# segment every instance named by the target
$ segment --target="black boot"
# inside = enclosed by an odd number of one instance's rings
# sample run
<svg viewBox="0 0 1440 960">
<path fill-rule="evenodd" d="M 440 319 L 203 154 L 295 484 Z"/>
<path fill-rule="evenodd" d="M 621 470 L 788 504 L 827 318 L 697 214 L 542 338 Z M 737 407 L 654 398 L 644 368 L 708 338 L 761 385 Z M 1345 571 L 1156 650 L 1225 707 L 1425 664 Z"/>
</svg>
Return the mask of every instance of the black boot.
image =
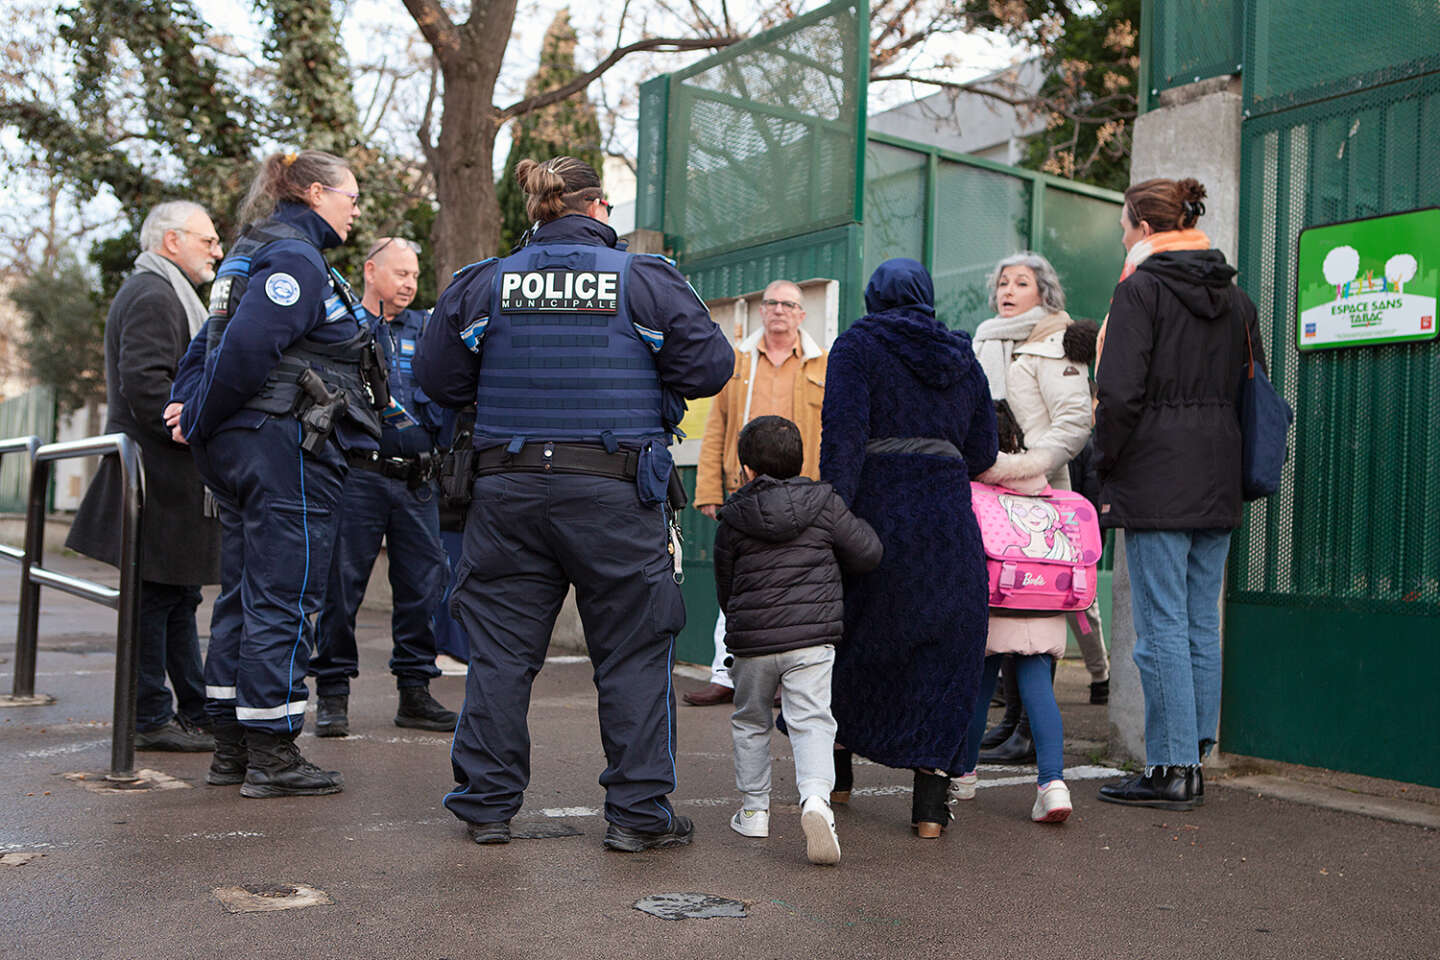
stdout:
<svg viewBox="0 0 1440 960">
<path fill-rule="evenodd" d="M 849 802 L 853 785 L 853 760 L 851 750 L 837 746 L 833 751 L 835 771 L 835 782 L 830 799 L 832 804 Z"/>
<path fill-rule="evenodd" d="M 1203 767 L 1198 765 L 1190 769 L 1190 789 L 1192 798 L 1196 806 L 1204 805 L 1204 788 Z"/>
<path fill-rule="evenodd" d="M 235 785 L 243 782 L 248 764 L 248 755 L 244 726 L 235 721 L 216 721 L 212 727 L 215 744 L 215 749 L 211 765 L 206 777 L 206 782 L 211 785 Z"/>
<path fill-rule="evenodd" d="M 1103 705 L 1108 704 L 1109 692 L 1109 679 L 1102 681 L 1092 681 L 1090 684 L 1089 703 L 1093 705 Z"/>
<path fill-rule="evenodd" d="M 322 770 L 304 758 L 294 744 L 296 733 L 274 734 L 254 728 L 245 730 L 249 764 L 240 793 L 245 798 L 263 798 L 326 795 L 342 792 L 343 778 L 339 772 Z"/>
<path fill-rule="evenodd" d="M 348 723 L 348 695 L 340 695 L 328 696 L 322 695 L 318 697 L 316 727 L 316 736 L 322 738 L 347 736 L 349 732 Z"/>
<path fill-rule="evenodd" d="M 917 769 L 915 773 L 912 801 L 912 824 L 921 838 L 931 839 L 938 838 L 952 816 L 947 801 L 949 776 Z"/>
<path fill-rule="evenodd" d="M 1010 738 L 1021 720 L 1023 709 L 1014 668 L 1014 654 L 1008 654 L 1003 657 L 997 689 L 1003 691 L 1004 716 L 1000 723 L 988 729 L 982 738 L 980 746 L 982 751 L 995 748 Z"/>
<path fill-rule="evenodd" d="M 1102 801 L 1124 805 L 1151 807 L 1182 811 L 1193 809 L 1196 805 L 1193 797 L 1192 768 L 1179 766 L 1161 767 L 1156 766 L 1148 775 L 1142 775 L 1114 784 L 1108 784 L 1101 787 L 1099 793 Z"/>
<path fill-rule="evenodd" d="M 454 732 L 458 721 L 458 714 L 445 708 L 429 694 L 428 686 L 408 686 L 399 688 L 399 705 L 394 720 L 395 726 L 436 731 Z"/>
<path fill-rule="evenodd" d="M 981 751 L 978 762 L 990 764 L 1024 764 L 1036 762 L 1037 757 L 1029 723 L 1028 714 L 1022 713 L 1020 720 L 1012 734 L 998 746 L 992 749 Z"/>
</svg>

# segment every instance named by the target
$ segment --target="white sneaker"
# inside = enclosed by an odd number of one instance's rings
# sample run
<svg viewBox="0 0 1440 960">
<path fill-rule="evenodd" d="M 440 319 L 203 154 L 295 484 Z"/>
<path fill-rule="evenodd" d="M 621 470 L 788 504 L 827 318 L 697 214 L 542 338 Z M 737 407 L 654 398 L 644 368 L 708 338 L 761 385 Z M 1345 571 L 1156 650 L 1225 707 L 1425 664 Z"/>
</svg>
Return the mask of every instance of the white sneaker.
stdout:
<svg viewBox="0 0 1440 960">
<path fill-rule="evenodd" d="M 1037 788 L 1037 796 L 1032 809 L 1032 821 L 1039 823 L 1059 823 L 1065 821 L 1072 812 L 1071 795 L 1063 780 L 1054 780 Z"/>
<path fill-rule="evenodd" d="M 840 847 L 835 827 L 833 813 L 828 803 L 819 795 L 811 795 L 802 803 L 801 824 L 807 840 L 807 856 L 811 863 L 831 865 L 838 863 L 840 859 Z"/>
<path fill-rule="evenodd" d="M 755 838 L 769 838 L 769 810 L 742 809 L 734 814 L 730 822 L 731 829 L 744 836 Z"/>
<path fill-rule="evenodd" d="M 978 780 L 978 771 L 972 771 L 961 776 L 951 778 L 948 789 L 948 801 L 965 800 L 973 800 L 976 795 Z"/>
</svg>

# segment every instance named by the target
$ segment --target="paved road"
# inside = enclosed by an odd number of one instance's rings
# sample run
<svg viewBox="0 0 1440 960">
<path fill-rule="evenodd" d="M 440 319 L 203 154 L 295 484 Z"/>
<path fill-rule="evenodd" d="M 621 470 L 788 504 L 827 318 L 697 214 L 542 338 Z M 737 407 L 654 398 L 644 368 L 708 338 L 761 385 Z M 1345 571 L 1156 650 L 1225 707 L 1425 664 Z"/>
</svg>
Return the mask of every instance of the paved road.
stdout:
<svg viewBox="0 0 1440 960">
<path fill-rule="evenodd" d="M 235 789 L 204 786 L 207 756 L 140 754 L 140 762 L 179 780 L 179 789 L 101 795 L 63 774 L 102 771 L 108 762 L 113 613 L 47 592 L 38 687 L 61 698 L 55 706 L 0 711 L 0 854 L 42 854 L 19 866 L 0 865 L 0 957 L 90 958 L 489 957 L 1095 957 L 1440 957 L 1440 853 L 1435 832 L 1307 807 L 1214 785 L 1204 808 L 1185 815 L 1124 809 L 1096 802 L 1093 782 L 1074 783 L 1077 811 L 1065 826 L 1038 826 L 1027 819 L 1034 788 L 1026 783 L 982 789 L 940 841 L 918 841 L 908 830 L 908 774 L 872 765 L 858 766 L 856 800 L 837 814 L 844 859 L 838 868 L 815 868 L 804 859 L 794 792 L 787 742 L 775 738 L 777 805 L 768 842 L 738 837 L 725 826 L 736 803 L 725 709 L 680 707 L 678 807 L 698 822 L 697 842 L 685 849 L 629 856 L 603 850 L 599 742 L 588 664 L 553 658 L 537 680 L 531 714 L 535 763 L 523 817 L 579 828 L 581 836 L 476 848 L 438 801 L 450 784 L 447 737 L 393 727 L 394 691 L 385 669 L 387 630 L 378 617 L 362 622 L 362 674 L 352 700 L 352 738 L 303 741 L 307 755 L 346 773 L 347 791 L 335 797 L 243 802 Z M 1059 680 L 1072 768 L 1092 763 L 1104 710 L 1083 703 L 1084 670 L 1065 663 Z M 663 921 L 631 908 L 643 895 L 698 891 L 747 902 L 746 919 Z M 214 894 L 216 888 L 265 884 L 313 886 L 334 903 L 280 912 L 228 913 Z M 0 606 L 0 690 L 11 684 L 13 604 Z M 462 679 L 444 676 L 432 688 L 449 705 L 461 702 Z M 0 574 L 0 596 L 15 596 L 9 568 Z M 1024 774 L 994 770 L 981 775 L 992 782 Z M 677 693 L 700 684 L 680 676 Z"/>
</svg>

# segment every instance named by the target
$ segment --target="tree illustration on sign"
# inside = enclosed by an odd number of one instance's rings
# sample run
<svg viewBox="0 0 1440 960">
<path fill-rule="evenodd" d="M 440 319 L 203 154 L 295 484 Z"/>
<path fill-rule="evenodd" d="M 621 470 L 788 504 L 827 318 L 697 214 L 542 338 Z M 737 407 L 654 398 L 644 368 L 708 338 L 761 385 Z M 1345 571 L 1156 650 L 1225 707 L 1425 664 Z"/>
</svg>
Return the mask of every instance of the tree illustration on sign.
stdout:
<svg viewBox="0 0 1440 960">
<path fill-rule="evenodd" d="M 1415 277 L 1418 270 L 1418 265 L 1414 256 L 1402 253 L 1391 257 L 1385 264 L 1385 276 L 1388 284 L 1392 284 L 1397 292 L 1403 293 L 1403 285 Z"/>
<path fill-rule="evenodd" d="M 1346 286 L 1357 277 L 1359 266 L 1359 255 L 1356 249 L 1346 244 L 1329 250 L 1323 262 L 1322 269 L 1327 282 L 1336 288 L 1336 299 L 1344 299 L 1347 294 Z"/>
</svg>

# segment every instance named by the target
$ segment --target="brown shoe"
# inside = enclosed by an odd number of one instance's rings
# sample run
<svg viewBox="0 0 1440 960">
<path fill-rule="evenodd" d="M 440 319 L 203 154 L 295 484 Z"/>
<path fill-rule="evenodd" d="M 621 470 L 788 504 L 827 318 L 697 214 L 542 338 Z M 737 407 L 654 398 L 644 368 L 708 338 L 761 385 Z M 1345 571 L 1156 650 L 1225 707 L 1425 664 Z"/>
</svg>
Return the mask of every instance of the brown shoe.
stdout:
<svg viewBox="0 0 1440 960">
<path fill-rule="evenodd" d="M 733 702 L 734 693 L 733 688 L 711 682 L 699 690 L 685 693 L 682 698 L 685 703 L 695 706 L 709 706 Z"/>
</svg>

